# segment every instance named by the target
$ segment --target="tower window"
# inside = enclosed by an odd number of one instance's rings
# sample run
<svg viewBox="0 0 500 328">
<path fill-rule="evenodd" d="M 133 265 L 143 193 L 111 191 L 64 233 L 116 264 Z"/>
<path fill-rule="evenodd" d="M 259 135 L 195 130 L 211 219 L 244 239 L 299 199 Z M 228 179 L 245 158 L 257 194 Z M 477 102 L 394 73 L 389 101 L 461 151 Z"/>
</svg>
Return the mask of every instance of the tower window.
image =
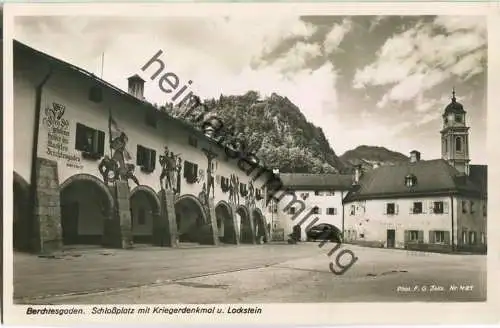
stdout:
<svg viewBox="0 0 500 328">
<path fill-rule="evenodd" d="M 462 139 L 461 137 L 457 137 L 455 140 L 455 148 L 457 152 L 461 152 L 462 150 Z"/>
<path fill-rule="evenodd" d="M 458 114 L 455 115 L 455 120 L 457 123 L 461 123 L 463 122 L 463 118 L 462 115 Z"/>
</svg>

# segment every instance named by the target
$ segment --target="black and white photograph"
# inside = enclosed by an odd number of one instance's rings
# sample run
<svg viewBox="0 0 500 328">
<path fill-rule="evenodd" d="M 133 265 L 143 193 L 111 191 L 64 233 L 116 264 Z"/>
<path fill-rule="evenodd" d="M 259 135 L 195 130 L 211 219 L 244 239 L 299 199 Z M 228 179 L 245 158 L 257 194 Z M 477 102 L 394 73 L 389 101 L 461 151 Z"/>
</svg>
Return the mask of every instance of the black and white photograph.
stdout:
<svg viewBox="0 0 500 328">
<path fill-rule="evenodd" d="M 14 305 L 65 305 L 186 304 L 231 304 L 223 313 L 260 314 L 264 303 L 487 302 L 488 206 L 487 104 L 488 42 L 488 18 L 485 14 L 439 15 L 342 15 L 328 13 L 264 16 L 223 14 L 158 16 L 46 15 L 17 15 L 12 18 L 13 136 L 12 300 Z M 147 311 L 166 311 L 152 306 Z"/>
</svg>

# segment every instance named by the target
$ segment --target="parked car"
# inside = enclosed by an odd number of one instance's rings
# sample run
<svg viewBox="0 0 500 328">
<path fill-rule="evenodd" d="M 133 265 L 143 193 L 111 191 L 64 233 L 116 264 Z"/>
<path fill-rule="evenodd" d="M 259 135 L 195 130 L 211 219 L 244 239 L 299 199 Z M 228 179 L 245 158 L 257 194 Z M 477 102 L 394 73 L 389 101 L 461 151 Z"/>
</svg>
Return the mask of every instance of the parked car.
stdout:
<svg viewBox="0 0 500 328">
<path fill-rule="evenodd" d="M 313 226 L 310 229 L 306 231 L 307 240 L 311 241 L 322 240 L 327 240 L 333 242 L 342 243 L 342 232 L 338 228 L 333 225 L 324 223 Z"/>
</svg>

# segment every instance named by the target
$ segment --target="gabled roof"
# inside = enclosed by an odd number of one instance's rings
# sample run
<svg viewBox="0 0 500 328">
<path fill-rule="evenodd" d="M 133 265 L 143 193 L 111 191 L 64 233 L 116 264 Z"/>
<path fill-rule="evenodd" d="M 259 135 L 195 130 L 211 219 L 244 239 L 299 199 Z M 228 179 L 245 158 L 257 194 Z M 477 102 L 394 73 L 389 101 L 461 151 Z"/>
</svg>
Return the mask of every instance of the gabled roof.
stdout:
<svg viewBox="0 0 500 328">
<path fill-rule="evenodd" d="M 110 91 L 121 97 L 125 101 L 127 101 L 142 107 L 147 110 L 154 111 L 157 115 L 158 119 L 162 119 L 171 121 L 175 121 L 176 124 L 192 133 L 192 135 L 204 140 L 213 145 L 225 150 L 228 148 L 218 142 L 214 139 L 208 137 L 201 131 L 182 119 L 177 118 L 164 111 L 158 109 L 148 102 L 140 99 L 101 79 L 89 72 L 83 69 L 64 61 L 30 47 L 16 40 L 13 40 L 13 45 L 14 51 L 24 51 L 28 52 L 32 55 L 41 57 L 59 67 L 70 70 L 80 75 L 81 78 L 90 79 L 97 85 Z M 261 165 L 258 166 L 261 172 L 265 172 L 269 174 L 273 174 L 271 169 L 269 169 Z M 135 79 L 139 77 L 136 73 L 137 77 L 133 76 L 130 78 Z"/>
<path fill-rule="evenodd" d="M 279 176 L 284 186 L 289 189 L 296 190 L 349 190 L 352 186 L 353 179 L 352 175 L 340 174 L 290 174 L 280 173 Z"/>
<path fill-rule="evenodd" d="M 470 177 L 462 174 L 444 160 L 438 159 L 436 160 L 423 160 L 413 163 L 405 163 L 393 166 L 383 166 L 363 174 L 358 185 L 355 190 L 349 193 L 345 198 L 345 202 L 370 199 L 383 198 L 422 197 L 436 195 L 444 195 L 461 194 L 479 197 L 485 197 L 482 191 L 481 186 Z M 405 178 L 412 175 L 416 177 L 416 182 L 413 187 L 408 187 L 405 183 Z"/>
</svg>

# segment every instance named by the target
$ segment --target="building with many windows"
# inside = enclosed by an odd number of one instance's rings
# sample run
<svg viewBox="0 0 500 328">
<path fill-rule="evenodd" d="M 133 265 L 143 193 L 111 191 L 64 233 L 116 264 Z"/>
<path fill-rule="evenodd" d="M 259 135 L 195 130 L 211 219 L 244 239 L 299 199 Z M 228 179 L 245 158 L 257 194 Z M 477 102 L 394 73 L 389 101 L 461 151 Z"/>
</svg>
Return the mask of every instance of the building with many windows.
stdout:
<svg viewBox="0 0 500 328">
<path fill-rule="evenodd" d="M 284 186 L 288 192 L 277 196 L 278 201 L 267 208 L 273 223 L 274 238 L 278 239 L 287 238 L 295 225 L 300 225 L 302 232 L 302 239 L 305 240 L 305 230 L 310 226 L 322 223 L 332 224 L 342 231 L 345 242 L 378 247 L 447 251 L 462 250 L 485 251 L 487 240 L 487 165 L 470 165 L 468 132 L 469 128 L 466 124 L 466 113 L 462 104 L 458 103 L 453 92 L 452 100 L 443 113 L 443 127 L 441 135 L 442 159 L 421 160 L 421 153 L 415 150 L 411 152 L 409 161 L 398 165 L 380 166 L 364 173 L 359 166 L 352 175 L 330 174 L 279 174 Z"/>
<path fill-rule="evenodd" d="M 487 165 L 470 165 L 468 132 L 470 128 L 466 126 L 466 113 L 462 105 L 457 102 L 454 91 L 451 102 L 446 108 L 443 115 L 443 127 L 441 134 L 442 159 L 421 160 L 419 151 L 412 151 L 409 162 L 401 165 L 381 167 L 362 174 L 358 171 L 353 190 L 349 192 L 344 200 L 344 205 L 346 213 L 344 229 L 344 239 L 351 242 L 382 247 L 433 250 L 485 250 L 487 237 Z"/>
<path fill-rule="evenodd" d="M 269 223 L 265 211 L 266 182 L 273 174 L 248 157 L 236 157 L 212 137 L 209 129 L 204 132 L 156 108 L 143 99 L 144 80 L 137 75 L 129 78 L 129 93 L 125 92 L 81 69 L 15 41 L 13 45 L 14 67 L 14 248 L 40 252 L 60 249 L 63 244 L 95 244 L 110 247 L 129 248 L 134 242 L 174 247 L 183 242 L 208 244 L 229 243 L 254 243 L 268 240 Z M 162 68 L 161 63 L 154 63 L 144 74 L 151 75 Z M 248 175 L 244 168 L 250 164 L 258 171 L 259 175 Z"/>
<path fill-rule="evenodd" d="M 292 232 L 295 225 L 299 224 L 302 230 L 301 239 L 306 241 L 306 236 L 305 232 L 308 226 L 324 223 L 328 223 L 333 225 L 342 231 L 344 224 L 344 213 L 342 201 L 352 186 L 352 175 L 330 174 L 279 174 L 284 189 L 291 194 L 282 197 L 278 195 L 281 200 L 274 205 L 269 206 L 268 210 L 273 226 L 273 235 L 275 239 L 286 239 L 288 235 Z"/>
</svg>

